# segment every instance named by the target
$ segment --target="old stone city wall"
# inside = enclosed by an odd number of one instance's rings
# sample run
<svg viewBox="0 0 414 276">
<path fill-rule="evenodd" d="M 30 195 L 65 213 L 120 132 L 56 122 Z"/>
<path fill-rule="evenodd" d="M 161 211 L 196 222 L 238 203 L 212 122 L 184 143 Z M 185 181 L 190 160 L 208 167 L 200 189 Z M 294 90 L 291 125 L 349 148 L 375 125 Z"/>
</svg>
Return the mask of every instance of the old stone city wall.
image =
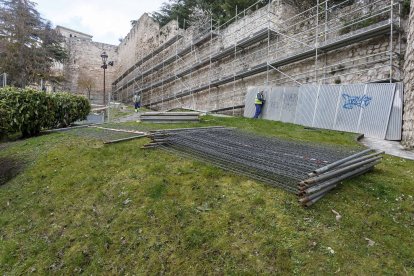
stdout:
<svg viewBox="0 0 414 276">
<path fill-rule="evenodd" d="M 64 37 L 65 41 L 63 45 L 68 52 L 68 59 L 64 64 L 56 63 L 52 69 L 56 76 L 61 76 L 65 79 L 61 85 L 51 87 L 49 90 L 53 92 L 57 90 L 70 91 L 73 93 L 83 95 L 89 98 L 92 104 L 103 104 L 103 74 L 101 54 L 105 51 L 109 56 L 108 61 L 112 61 L 116 62 L 118 59 L 117 46 L 93 41 L 92 36 L 84 33 L 61 26 L 57 26 L 56 30 Z M 108 102 L 111 89 L 111 85 L 116 75 L 116 68 L 109 66 L 106 72 L 106 80 L 105 84 L 106 90 L 106 102 Z"/>
<path fill-rule="evenodd" d="M 91 103 L 99 104 L 103 104 L 103 69 L 101 68 L 102 62 L 100 55 L 105 51 L 109 56 L 108 61 L 117 61 L 117 46 L 96 42 L 91 40 L 75 38 L 66 39 L 66 46 L 69 52 L 69 59 L 64 65 L 64 74 L 67 81 L 65 89 L 74 93 L 84 95 L 90 98 Z M 109 66 L 106 72 L 105 91 L 106 89 L 106 102 L 108 102 L 109 94 L 111 91 L 111 84 L 114 80 L 116 75 L 116 68 Z"/>
<path fill-rule="evenodd" d="M 215 26 L 210 34 L 208 28 L 201 32 L 190 27 L 186 31 L 178 29 L 175 21 L 162 28 L 145 14 L 130 32 L 129 37 L 119 48 L 119 60 L 118 77 L 113 89 L 117 100 L 129 102 L 134 92 L 142 92 L 143 103 L 158 111 L 181 107 L 207 111 L 229 109 L 242 106 L 247 87 L 272 83 L 276 85 L 294 85 L 319 82 L 326 83 L 352 83 L 386 81 L 390 79 L 398 80 L 402 79 L 401 66 L 402 60 L 396 55 L 405 51 L 404 39 L 395 34 L 392 41 L 389 34 L 382 34 L 358 41 L 358 43 L 350 43 L 326 52 L 320 51 L 317 56 L 290 62 L 254 75 L 247 75 L 234 81 L 220 83 L 221 80 L 251 70 L 260 65 L 308 50 L 318 43 L 335 40 L 340 36 L 347 36 L 390 20 L 382 9 L 391 2 L 386 0 L 364 9 L 360 8 L 361 0 L 353 5 L 331 9 L 327 15 L 321 12 L 317 18 L 314 11 L 296 17 L 297 11 L 290 6 L 276 2 L 254 11 L 248 11 L 232 22 L 220 27 Z M 270 31 L 266 37 L 240 47 L 233 47 L 233 52 L 221 58 L 205 62 L 211 56 L 253 37 L 266 28 L 279 30 L 279 34 Z M 390 53 L 392 49 L 393 55 L 393 69 L 390 70 Z M 176 36 L 180 38 L 174 43 L 168 43 Z M 188 46 L 192 50 L 180 54 Z M 375 20 L 360 20 L 370 16 Z M 190 69 L 198 64 L 204 64 L 198 68 Z M 343 27 L 354 22 L 353 27 Z M 151 56 L 142 62 L 141 58 Z M 133 68 L 125 73 L 134 64 Z"/>
<path fill-rule="evenodd" d="M 173 36 L 178 32 L 178 25 L 174 20 L 162 28 L 146 13 L 140 17 L 118 47 L 117 74 L 120 75 L 124 73 L 128 69 L 158 46 L 161 45 Z"/>
</svg>

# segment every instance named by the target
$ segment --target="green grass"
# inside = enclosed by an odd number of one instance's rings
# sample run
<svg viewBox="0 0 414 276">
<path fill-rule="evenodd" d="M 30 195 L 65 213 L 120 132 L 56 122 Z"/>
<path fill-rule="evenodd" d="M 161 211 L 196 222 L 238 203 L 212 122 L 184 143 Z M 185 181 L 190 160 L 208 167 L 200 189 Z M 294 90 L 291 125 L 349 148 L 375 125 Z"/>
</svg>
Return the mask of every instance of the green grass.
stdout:
<svg viewBox="0 0 414 276">
<path fill-rule="evenodd" d="M 153 274 L 157 273 L 180 274 L 335 274 L 414 274 L 413 228 L 414 224 L 414 162 L 387 156 L 373 172 L 344 183 L 311 208 L 305 210 L 297 204 L 295 196 L 255 181 L 229 173 L 215 167 L 158 150 L 144 150 L 139 148 L 149 140 L 143 139 L 105 146 L 98 140 L 78 137 L 64 133 L 57 133 L 1 145 L 0 158 L 23 159 L 26 165 L 26 170 L 0 187 L 0 274 L 14 275 L 34 272 L 38 274 Z M 307 130 L 299 126 L 267 121 L 237 118 L 219 118 L 207 116 L 198 126 L 217 125 L 235 126 L 251 132 L 291 139 L 351 147 L 356 146 L 354 134 L 317 130 Z M 154 125 L 125 122 L 121 127 L 140 129 L 172 128 L 172 125 Z M 340 222 L 336 221 L 332 208 L 342 215 Z M 369 246 L 366 237 L 376 242 L 374 246 Z M 180 124 L 173 127 L 193 126 Z"/>
<path fill-rule="evenodd" d="M 311 129 L 292 124 L 265 120 L 254 120 L 249 118 L 233 117 L 225 117 L 203 116 L 200 123 L 172 124 L 157 124 L 132 122 L 120 123 L 109 123 L 102 125 L 105 127 L 145 131 L 162 129 L 194 127 L 217 126 L 235 127 L 244 131 L 256 133 L 266 136 L 274 136 L 289 140 L 290 139 L 305 141 L 338 145 L 352 147 L 359 147 L 355 142 L 358 135 L 351 133 L 317 129 Z"/>
</svg>

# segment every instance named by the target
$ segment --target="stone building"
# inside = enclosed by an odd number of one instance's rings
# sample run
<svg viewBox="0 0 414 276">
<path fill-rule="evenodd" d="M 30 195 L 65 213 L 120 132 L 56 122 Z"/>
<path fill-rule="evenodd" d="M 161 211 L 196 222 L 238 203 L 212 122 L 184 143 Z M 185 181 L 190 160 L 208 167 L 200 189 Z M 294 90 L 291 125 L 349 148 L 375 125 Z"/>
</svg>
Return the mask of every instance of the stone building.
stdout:
<svg viewBox="0 0 414 276">
<path fill-rule="evenodd" d="M 64 85 L 63 89 L 78 94 L 84 95 L 89 98 L 92 103 L 99 104 L 103 104 L 103 74 L 101 54 L 105 52 L 109 55 L 109 60 L 118 61 L 117 46 L 92 41 L 93 36 L 61 26 L 57 26 L 56 29 L 65 39 L 65 46 L 69 54 L 69 60 L 64 64 L 56 64 L 54 69 L 61 72 L 66 81 Z M 111 89 L 111 83 L 115 80 L 116 70 L 114 67 L 108 66 L 106 73 L 106 79 L 105 83 L 106 91 L 106 102 L 108 102 Z"/>
</svg>

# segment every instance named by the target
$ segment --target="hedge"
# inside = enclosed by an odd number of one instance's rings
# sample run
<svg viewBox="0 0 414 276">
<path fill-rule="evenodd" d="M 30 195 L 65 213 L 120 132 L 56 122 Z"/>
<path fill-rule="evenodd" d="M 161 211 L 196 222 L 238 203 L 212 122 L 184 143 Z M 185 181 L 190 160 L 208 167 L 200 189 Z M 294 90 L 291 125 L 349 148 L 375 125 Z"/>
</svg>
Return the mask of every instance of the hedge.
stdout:
<svg viewBox="0 0 414 276">
<path fill-rule="evenodd" d="M 90 105 L 87 99 L 81 96 L 73 95 L 69 93 L 58 93 L 48 94 L 44 92 L 31 89 L 23 89 L 9 87 L 0 89 L 0 134 L 21 132 L 24 137 L 33 136 L 39 134 L 42 129 L 47 129 L 65 127 L 78 120 L 84 120 L 90 111 Z"/>
</svg>

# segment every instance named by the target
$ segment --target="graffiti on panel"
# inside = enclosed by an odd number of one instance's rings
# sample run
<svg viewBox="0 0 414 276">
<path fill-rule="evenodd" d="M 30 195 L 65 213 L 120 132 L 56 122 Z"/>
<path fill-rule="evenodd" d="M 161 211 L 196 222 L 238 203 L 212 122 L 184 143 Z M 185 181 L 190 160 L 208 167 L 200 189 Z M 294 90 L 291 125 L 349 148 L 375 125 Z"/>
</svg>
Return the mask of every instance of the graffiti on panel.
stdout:
<svg viewBox="0 0 414 276">
<path fill-rule="evenodd" d="M 369 106 L 370 103 L 372 99 L 373 98 L 366 95 L 360 96 L 353 96 L 346 94 L 342 94 L 343 99 L 344 97 L 345 103 L 343 104 L 343 108 L 348 109 L 352 109 L 355 107 L 365 108 L 365 107 Z"/>
</svg>

